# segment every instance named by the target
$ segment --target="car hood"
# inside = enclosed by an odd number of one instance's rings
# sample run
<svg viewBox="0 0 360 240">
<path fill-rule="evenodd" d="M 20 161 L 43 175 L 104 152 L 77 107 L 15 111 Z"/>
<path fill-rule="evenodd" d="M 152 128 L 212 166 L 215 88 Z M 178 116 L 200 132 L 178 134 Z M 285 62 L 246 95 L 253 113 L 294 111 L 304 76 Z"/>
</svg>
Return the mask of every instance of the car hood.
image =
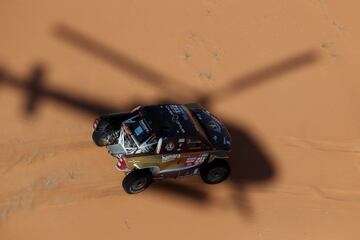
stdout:
<svg viewBox="0 0 360 240">
<path fill-rule="evenodd" d="M 231 146 L 231 137 L 228 131 L 223 123 L 215 117 L 215 116 L 205 109 L 201 108 L 203 109 L 197 109 L 192 111 L 194 115 L 201 125 L 205 131 L 207 135 L 209 140 L 217 149 L 230 150 Z"/>
</svg>

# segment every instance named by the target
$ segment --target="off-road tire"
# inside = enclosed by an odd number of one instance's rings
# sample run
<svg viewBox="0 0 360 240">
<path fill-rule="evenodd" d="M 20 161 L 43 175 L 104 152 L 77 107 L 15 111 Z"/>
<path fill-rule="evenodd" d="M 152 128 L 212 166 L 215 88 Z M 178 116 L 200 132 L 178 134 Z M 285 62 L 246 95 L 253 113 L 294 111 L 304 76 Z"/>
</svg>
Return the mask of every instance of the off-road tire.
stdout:
<svg viewBox="0 0 360 240">
<path fill-rule="evenodd" d="M 126 176 L 123 180 L 122 184 L 124 191 L 128 193 L 129 194 L 134 194 L 139 193 L 143 191 L 151 184 L 153 179 L 150 171 L 145 169 L 143 170 L 135 170 L 126 175 Z"/>
<path fill-rule="evenodd" d="M 203 166 L 200 171 L 200 175 L 203 181 L 208 184 L 217 184 L 225 180 L 229 177 L 230 173 L 230 167 L 226 160 L 220 159 L 215 159 L 215 160 Z"/>
<path fill-rule="evenodd" d="M 113 130 L 109 121 L 105 120 L 100 120 L 97 127 L 94 131 L 92 135 L 93 140 L 96 145 L 101 147 L 104 146 L 109 145 L 108 140 L 109 137 Z"/>
</svg>

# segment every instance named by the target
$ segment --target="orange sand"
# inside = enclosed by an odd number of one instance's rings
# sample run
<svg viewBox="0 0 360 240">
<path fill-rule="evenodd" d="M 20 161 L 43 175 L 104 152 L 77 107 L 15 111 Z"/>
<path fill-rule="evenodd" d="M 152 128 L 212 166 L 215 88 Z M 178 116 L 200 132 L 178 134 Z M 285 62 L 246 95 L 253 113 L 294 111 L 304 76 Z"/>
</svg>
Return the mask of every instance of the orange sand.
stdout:
<svg viewBox="0 0 360 240">
<path fill-rule="evenodd" d="M 0 4 L 0 137 L 0 239 L 213 239 L 294 239 L 304 240 L 359 239 L 360 205 L 360 78 L 359 58 L 360 52 L 359 1 L 311 0 L 226 1 L 214 0 L 184 1 L 88 1 L 2 0 Z M 231 131 L 234 142 L 232 179 L 216 186 L 204 185 L 198 177 L 157 182 L 142 194 L 128 196 L 120 187 L 123 175 L 114 169 L 114 159 L 91 142 L 91 124 L 98 112 L 115 110 L 126 111 L 134 106 L 162 102 L 200 102 L 224 121 Z"/>
</svg>

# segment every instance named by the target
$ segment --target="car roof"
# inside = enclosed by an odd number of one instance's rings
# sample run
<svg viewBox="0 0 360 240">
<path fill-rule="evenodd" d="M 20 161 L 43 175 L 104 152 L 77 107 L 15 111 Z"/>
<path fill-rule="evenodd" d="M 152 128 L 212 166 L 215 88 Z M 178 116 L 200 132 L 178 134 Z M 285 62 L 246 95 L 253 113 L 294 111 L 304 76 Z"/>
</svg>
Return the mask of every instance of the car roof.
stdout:
<svg viewBox="0 0 360 240">
<path fill-rule="evenodd" d="M 195 127 L 192 118 L 188 114 L 188 112 L 183 105 L 177 104 L 164 104 L 160 105 L 143 106 L 139 109 L 139 113 L 147 122 L 150 126 L 154 133 L 159 137 L 173 137 L 177 138 L 188 137 L 194 137 L 201 138 L 201 137 Z"/>
</svg>

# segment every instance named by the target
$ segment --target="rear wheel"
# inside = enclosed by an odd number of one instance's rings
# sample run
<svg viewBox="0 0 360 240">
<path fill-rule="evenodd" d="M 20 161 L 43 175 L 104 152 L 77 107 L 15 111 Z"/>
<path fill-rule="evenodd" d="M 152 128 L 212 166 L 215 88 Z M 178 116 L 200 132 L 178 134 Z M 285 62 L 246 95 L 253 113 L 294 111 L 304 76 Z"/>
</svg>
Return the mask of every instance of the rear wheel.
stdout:
<svg viewBox="0 0 360 240">
<path fill-rule="evenodd" d="M 230 173 L 230 169 L 229 165 L 226 160 L 221 159 L 217 159 L 209 163 L 204 166 L 203 167 L 200 172 L 200 175 L 203 181 L 208 184 L 216 184 L 221 182 L 225 180 L 229 177 Z"/>
<path fill-rule="evenodd" d="M 143 191 L 151 184 L 152 180 L 152 174 L 147 170 L 135 170 L 131 172 L 123 179 L 122 185 L 124 189 L 128 194 L 132 194 L 139 193 Z"/>
</svg>

